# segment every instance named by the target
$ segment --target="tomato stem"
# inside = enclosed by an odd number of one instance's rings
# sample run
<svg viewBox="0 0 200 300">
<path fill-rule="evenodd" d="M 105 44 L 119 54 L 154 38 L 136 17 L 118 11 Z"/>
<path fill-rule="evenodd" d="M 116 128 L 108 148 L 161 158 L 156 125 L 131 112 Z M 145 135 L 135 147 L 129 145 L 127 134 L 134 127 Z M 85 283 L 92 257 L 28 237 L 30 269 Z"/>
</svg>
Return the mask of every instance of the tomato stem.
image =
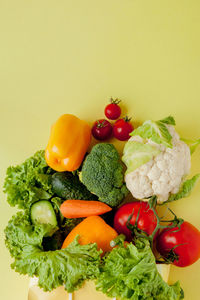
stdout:
<svg viewBox="0 0 200 300">
<path fill-rule="evenodd" d="M 133 118 L 131 117 L 126 116 L 122 119 L 126 122 L 131 122 L 129 121 Z"/>
<path fill-rule="evenodd" d="M 118 99 L 119 98 L 113 99 L 111 96 L 110 100 L 111 104 L 118 104 L 122 101 Z"/>
<path fill-rule="evenodd" d="M 103 120 L 101 123 L 98 119 L 97 124 L 97 128 L 102 128 L 107 126 L 106 120 Z"/>
<path fill-rule="evenodd" d="M 130 216 L 128 217 L 126 225 L 127 227 L 131 232 L 133 236 L 134 237 L 139 238 L 139 237 L 148 239 L 152 249 L 153 247 L 153 241 L 156 234 L 159 230 L 160 229 L 170 229 L 175 227 L 179 228 L 173 232 L 175 232 L 179 230 L 181 225 L 184 221 L 183 219 L 177 217 L 173 211 L 169 208 L 168 209 L 174 217 L 174 219 L 170 220 L 164 220 L 158 216 L 157 212 L 156 211 L 157 200 L 157 196 L 152 196 L 149 200 L 149 208 L 153 211 L 157 221 L 156 226 L 151 235 L 147 235 L 147 233 L 138 227 L 138 223 L 140 212 L 140 208 L 139 208 L 136 219 L 135 223 L 133 226 L 130 222 L 132 218 L 134 213 L 134 209 Z M 173 250 L 175 249 L 171 249 L 170 254 L 170 259 L 172 263 L 173 261 L 172 259 L 176 260 L 177 259 L 176 255 Z M 162 223 L 169 223 L 166 225 L 160 223 Z"/>
</svg>

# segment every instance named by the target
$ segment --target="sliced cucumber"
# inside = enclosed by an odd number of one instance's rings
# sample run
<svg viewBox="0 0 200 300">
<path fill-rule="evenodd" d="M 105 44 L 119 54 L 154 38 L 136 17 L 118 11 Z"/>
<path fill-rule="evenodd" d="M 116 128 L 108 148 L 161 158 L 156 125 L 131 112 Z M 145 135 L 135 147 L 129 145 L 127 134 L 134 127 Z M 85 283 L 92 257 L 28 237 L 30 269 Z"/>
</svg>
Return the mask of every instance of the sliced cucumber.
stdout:
<svg viewBox="0 0 200 300">
<path fill-rule="evenodd" d="M 33 224 L 49 224 L 56 227 L 57 226 L 57 222 L 56 215 L 53 208 L 52 204 L 49 201 L 45 200 L 40 200 L 42 201 L 35 202 L 31 207 L 30 215 Z"/>
</svg>

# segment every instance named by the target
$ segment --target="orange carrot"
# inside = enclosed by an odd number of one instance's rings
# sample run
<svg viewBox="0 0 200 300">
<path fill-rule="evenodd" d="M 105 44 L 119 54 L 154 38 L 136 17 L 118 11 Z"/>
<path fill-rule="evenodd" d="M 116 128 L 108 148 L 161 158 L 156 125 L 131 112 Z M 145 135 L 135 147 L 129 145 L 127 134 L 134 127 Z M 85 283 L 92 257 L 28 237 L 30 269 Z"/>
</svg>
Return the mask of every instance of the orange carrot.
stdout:
<svg viewBox="0 0 200 300">
<path fill-rule="evenodd" d="M 99 215 L 103 214 L 112 210 L 108 205 L 99 201 L 95 201 L 77 200 L 65 200 L 60 207 L 61 212 L 64 217 L 69 218 L 78 218 L 92 216 Z"/>
<path fill-rule="evenodd" d="M 78 234 L 79 236 L 79 242 L 82 246 L 83 245 L 91 243 L 96 243 L 98 247 L 98 249 L 102 249 L 104 253 L 112 250 L 112 246 L 111 248 L 110 243 L 118 235 L 116 231 L 104 221 L 101 217 L 97 216 L 90 216 L 85 219 L 80 223 L 69 233 L 64 242 L 62 246 L 62 249 L 67 247 L 74 239 Z"/>
</svg>

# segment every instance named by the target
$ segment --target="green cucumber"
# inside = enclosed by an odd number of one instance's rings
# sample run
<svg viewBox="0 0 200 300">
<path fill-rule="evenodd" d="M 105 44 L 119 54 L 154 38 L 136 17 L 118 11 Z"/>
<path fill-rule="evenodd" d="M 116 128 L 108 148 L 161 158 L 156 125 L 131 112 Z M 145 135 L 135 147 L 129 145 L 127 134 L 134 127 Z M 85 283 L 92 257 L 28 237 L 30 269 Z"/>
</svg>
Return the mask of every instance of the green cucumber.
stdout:
<svg viewBox="0 0 200 300">
<path fill-rule="evenodd" d="M 30 215 L 32 223 L 35 224 L 49 224 L 55 227 L 58 225 L 56 215 L 54 211 L 53 207 L 50 201 L 44 200 L 40 200 L 42 201 L 35 202 L 31 207 Z"/>
<path fill-rule="evenodd" d="M 98 198 L 93 194 L 91 194 L 79 179 L 78 175 L 71 172 L 57 172 L 52 175 L 51 182 L 53 191 L 56 195 L 57 196 L 64 199 L 70 199 L 89 200 L 97 200 Z"/>
</svg>

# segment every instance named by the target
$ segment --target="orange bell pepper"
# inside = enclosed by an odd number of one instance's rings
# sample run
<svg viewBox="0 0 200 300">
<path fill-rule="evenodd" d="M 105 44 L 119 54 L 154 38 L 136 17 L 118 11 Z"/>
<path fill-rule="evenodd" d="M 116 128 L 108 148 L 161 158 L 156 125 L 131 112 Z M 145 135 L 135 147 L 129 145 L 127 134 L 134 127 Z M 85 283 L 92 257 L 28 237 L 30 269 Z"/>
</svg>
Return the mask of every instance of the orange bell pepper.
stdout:
<svg viewBox="0 0 200 300">
<path fill-rule="evenodd" d="M 108 252 L 112 250 L 112 246 L 111 248 L 110 243 L 118 235 L 116 231 L 104 221 L 101 217 L 97 216 L 90 216 L 85 219 L 80 223 L 69 233 L 64 242 L 62 246 L 62 249 L 67 247 L 75 238 L 78 234 L 79 236 L 79 242 L 82 246 L 83 245 L 91 243 L 96 243 L 98 247 L 98 249 L 102 249 L 103 253 Z"/>
<path fill-rule="evenodd" d="M 60 172 L 65 171 L 73 171 L 79 168 L 81 164 L 87 150 L 90 144 L 91 138 L 91 130 L 89 126 L 85 121 L 81 120 L 75 116 L 70 114 L 64 114 L 58 119 L 52 127 L 50 137 L 45 152 L 45 158 L 48 165 L 53 169 Z"/>
</svg>

